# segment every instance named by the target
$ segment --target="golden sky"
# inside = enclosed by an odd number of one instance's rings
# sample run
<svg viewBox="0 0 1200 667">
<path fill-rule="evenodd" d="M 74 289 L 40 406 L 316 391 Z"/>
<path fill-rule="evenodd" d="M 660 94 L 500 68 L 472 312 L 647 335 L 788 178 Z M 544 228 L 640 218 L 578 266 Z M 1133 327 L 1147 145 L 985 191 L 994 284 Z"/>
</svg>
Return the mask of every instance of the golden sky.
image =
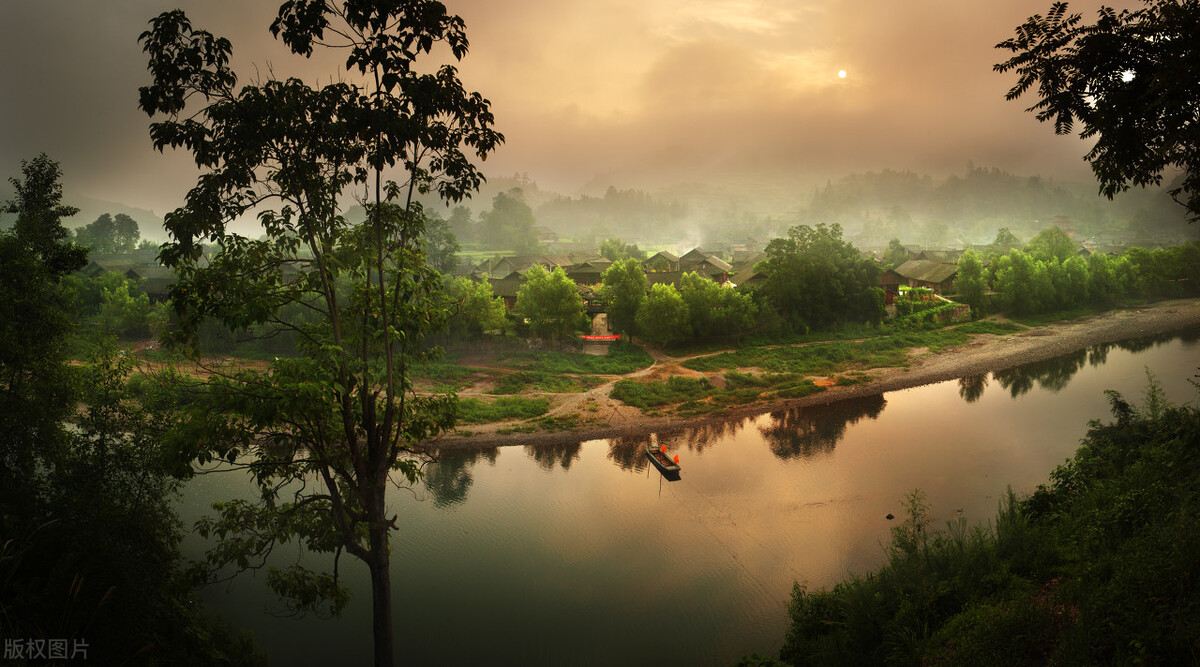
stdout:
<svg viewBox="0 0 1200 667">
<path fill-rule="evenodd" d="M 465 0 L 447 5 L 466 20 L 472 50 L 460 67 L 465 85 L 489 98 L 507 144 L 485 166 L 493 177 L 527 172 L 540 186 L 572 194 L 587 186 L 639 187 L 650 190 L 683 182 L 740 184 L 768 180 L 806 195 L 812 185 L 850 172 L 891 168 L 943 175 L 973 164 L 1080 181 L 1090 181 L 1083 142 L 1060 136 L 1022 110 L 1034 101 L 1004 102 L 1012 78 L 991 70 L 1006 54 L 993 47 L 1028 17 L 1050 8 L 1047 0 Z M 136 37 L 155 14 L 181 4 L 196 25 L 232 39 L 236 68 L 244 82 L 271 63 L 277 73 L 300 75 L 313 82 L 336 77 L 339 57 L 299 63 L 272 40 L 267 30 L 277 2 L 48 0 L 34 3 L 0 0 L 1 167 L 4 176 L 18 174 L 20 160 L 44 151 L 63 164 L 68 191 L 162 211 L 174 207 L 195 177 L 184 154 L 162 156 L 150 150 L 146 117 L 137 110 L 136 89 L 148 81 Z M 1098 2 L 1072 2 L 1070 8 L 1092 19 Z"/>
</svg>

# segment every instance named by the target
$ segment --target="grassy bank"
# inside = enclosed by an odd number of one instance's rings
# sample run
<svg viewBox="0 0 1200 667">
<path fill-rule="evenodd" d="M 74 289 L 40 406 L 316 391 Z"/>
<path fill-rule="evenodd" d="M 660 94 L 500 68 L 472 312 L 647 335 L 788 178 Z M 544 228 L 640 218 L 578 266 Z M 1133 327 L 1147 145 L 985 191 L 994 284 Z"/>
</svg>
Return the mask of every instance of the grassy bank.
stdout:
<svg viewBox="0 0 1200 667">
<path fill-rule="evenodd" d="M 936 351 L 964 343 L 975 333 L 1005 333 L 1022 329 L 1018 325 L 984 322 L 975 322 L 954 327 L 924 331 L 897 331 L 868 340 L 827 342 L 796 346 L 750 346 L 735 351 L 699 357 L 687 361 L 683 365 L 694 370 L 709 372 L 723 369 L 753 367 L 776 373 L 796 373 L 808 375 L 826 375 L 843 372 L 849 369 L 865 369 L 894 366 L 905 366 L 908 362 L 908 351 L 913 348 L 923 347 Z"/>
<path fill-rule="evenodd" d="M 1001 665 L 1024 664 L 1195 664 L 1200 648 L 1200 455 L 1200 411 L 1191 406 L 1168 406 L 1153 380 L 1141 407 L 1134 407 L 1114 392 L 1109 395 L 1115 420 L 1105 425 L 1094 421 L 1075 457 L 1051 473 L 1051 483 L 1021 501 L 1009 494 L 992 524 L 972 527 L 960 520 L 935 530 L 920 492 L 908 499 L 908 517 L 894 529 L 885 564 L 875 572 L 847 579 L 828 590 L 811 590 L 797 584 L 789 608 L 791 623 L 779 659 L 795 665 L 924 664 Z"/>
</svg>

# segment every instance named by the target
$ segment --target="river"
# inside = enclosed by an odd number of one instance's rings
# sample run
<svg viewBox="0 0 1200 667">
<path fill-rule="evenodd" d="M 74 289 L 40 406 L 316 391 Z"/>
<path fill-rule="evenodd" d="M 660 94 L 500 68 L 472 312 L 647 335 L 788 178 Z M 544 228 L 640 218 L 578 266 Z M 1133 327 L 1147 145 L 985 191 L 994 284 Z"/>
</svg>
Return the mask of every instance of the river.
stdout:
<svg viewBox="0 0 1200 667">
<path fill-rule="evenodd" d="M 1007 487 L 1027 494 L 1076 449 L 1089 420 L 1110 417 L 1104 390 L 1113 388 L 1138 403 L 1151 368 L 1172 402 L 1194 402 L 1198 390 L 1189 383 L 1200 364 L 1200 329 L 1171 335 L 1103 346 L 1017 369 L 833 404 L 730 420 L 666 437 L 590 441 L 555 447 L 514 446 L 448 453 L 428 470 L 425 486 L 391 496 L 400 529 L 393 537 L 393 591 L 397 653 L 400 664 L 689 664 L 729 664 L 750 653 L 776 654 L 787 627 L 786 606 L 795 580 L 817 588 L 879 565 L 892 525 L 886 514 L 903 515 L 901 499 L 915 488 L 925 491 L 934 518 L 988 522 Z M 371 653 L 369 592 L 365 567 L 346 556 L 340 570 L 356 594 L 341 618 L 280 618 L 283 608 L 266 587 L 264 575 L 247 574 L 203 592 L 210 609 L 253 632 L 275 665 L 368 664 Z M 185 490 L 180 515 L 189 526 L 212 501 L 252 494 L 246 478 L 225 473 L 197 477 Z M 677 482 L 664 481 L 643 455 L 648 440 L 679 456 L 683 472 Z M 285 567 L 303 556 L 295 546 L 275 552 L 272 562 Z M 198 536 L 188 536 L 184 552 L 197 558 L 204 547 Z"/>
</svg>

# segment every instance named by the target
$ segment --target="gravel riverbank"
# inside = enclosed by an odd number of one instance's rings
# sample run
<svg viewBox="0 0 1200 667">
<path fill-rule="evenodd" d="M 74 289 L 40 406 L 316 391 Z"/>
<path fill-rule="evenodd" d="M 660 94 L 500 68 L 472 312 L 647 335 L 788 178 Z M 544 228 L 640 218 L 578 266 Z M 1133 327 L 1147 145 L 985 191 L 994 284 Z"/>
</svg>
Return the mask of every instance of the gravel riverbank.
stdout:
<svg viewBox="0 0 1200 667">
<path fill-rule="evenodd" d="M 826 391 L 802 398 L 750 405 L 718 414 L 692 418 L 668 416 L 647 416 L 640 410 L 608 398 L 611 382 L 584 394 L 573 395 L 552 409 L 550 415 L 572 413 L 587 400 L 593 407 L 594 420 L 579 429 L 571 431 L 523 433 L 497 433 L 512 424 L 491 424 L 473 427 L 470 435 L 454 434 L 439 439 L 435 445 L 443 449 L 567 443 L 603 438 L 635 436 L 690 428 L 712 421 L 760 414 L 789 407 L 825 404 L 849 398 L 876 394 L 1001 370 L 1062 355 L 1095 345 L 1168 332 L 1200 325 L 1200 299 L 1181 299 L 1157 302 L 1049 325 L 1034 327 L 1012 334 L 975 336 L 968 343 L 934 354 L 914 349 L 908 368 L 878 368 L 867 371 L 874 379 L 866 383 L 844 387 L 830 387 Z M 699 373 L 674 367 L 691 375 Z M 648 375 L 655 367 L 637 374 Z"/>
</svg>

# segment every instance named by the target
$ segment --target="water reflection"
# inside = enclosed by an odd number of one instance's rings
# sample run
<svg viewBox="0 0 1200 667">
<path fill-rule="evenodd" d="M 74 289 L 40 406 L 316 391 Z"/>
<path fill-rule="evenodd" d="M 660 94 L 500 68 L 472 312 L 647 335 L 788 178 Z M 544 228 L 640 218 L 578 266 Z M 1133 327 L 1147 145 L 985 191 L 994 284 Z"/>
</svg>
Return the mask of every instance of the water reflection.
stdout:
<svg viewBox="0 0 1200 667">
<path fill-rule="evenodd" d="M 985 373 L 985 374 L 966 376 L 958 379 L 959 389 L 959 395 L 968 403 L 972 403 L 978 400 L 982 395 L 988 383 L 988 375 Z"/>
<path fill-rule="evenodd" d="M 771 422 L 770 426 L 758 426 L 759 431 L 773 453 L 781 459 L 810 458 L 818 454 L 830 454 L 845 433 L 847 426 L 855 424 L 865 417 L 876 419 L 887 404 L 882 394 L 844 400 L 831 404 L 789 409 L 770 413 Z"/>
<path fill-rule="evenodd" d="M 565 471 L 569 470 L 571 465 L 579 456 L 581 442 L 562 444 L 540 445 L 536 446 L 528 445 L 524 447 L 526 452 L 543 470 L 550 471 L 557 465 Z"/>
<path fill-rule="evenodd" d="M 991 376 L 1015 399 L 1029 392 L 1035 385 L 1054 393 L 1061 391 L 1084 366 L 1101 367 L 1107 362 L 1109 351 L 1115 348 L 1135 353 L 1180 340 L 1188 346 L 1200 339 L 1200 327 L 1185 330 L 1135 338 L 1092 346 L 1086 349 L 1049 359 L 994 372 Z M 959 394 L 968 403 L 977 401 L 982 395 L 988 383 L 985 375 L 963 377 L 959 379 Z"/>
<path fill-rule="evenodd" d="M 1073 376 L 1088 362 L 1089 350 L 1080 350 L 1063 356 L 1027 364 L 993 373 L 993 377 L 1003 388 L 1008 390 L 1014 399 L 1026 394 L 1035 384 L 1053 393 L 1057 393 L 1067 386 Z"/>
<path fill-rule="evenodd" d="M 658 437 L 659 444 L 665 445 L 669 451 L 682 446 L 695 453 L 701 453 L 712 444 L 720 440 L 732 437 L 745 427 L 746 419 L 741 417 L 732 419 L 707 421 L 700 425 L 667 433 L 660 433 Z"/>
<path fill-rule="evenodd" d="M 640 435 L 616 437 L 609 439 L 609 451 L 606 457 L 623 470 L 640 472 L 644 470 L 649 463 L 645 455 L 645 447 L 653 443 L 652 435 Z"/>
<path fill-rule="evenodd" d="M 436 461 L 425 466 L 423 481 L 432 498 L 435 507 L 446 508 L 465 502 L 473 480 L 471 472 L 477 461 L 485 460 L 491 465 L 495 464 L 498 454 L 498 447 L 465 450 L 452 450 L 437 454 Z"/>
</svg>

